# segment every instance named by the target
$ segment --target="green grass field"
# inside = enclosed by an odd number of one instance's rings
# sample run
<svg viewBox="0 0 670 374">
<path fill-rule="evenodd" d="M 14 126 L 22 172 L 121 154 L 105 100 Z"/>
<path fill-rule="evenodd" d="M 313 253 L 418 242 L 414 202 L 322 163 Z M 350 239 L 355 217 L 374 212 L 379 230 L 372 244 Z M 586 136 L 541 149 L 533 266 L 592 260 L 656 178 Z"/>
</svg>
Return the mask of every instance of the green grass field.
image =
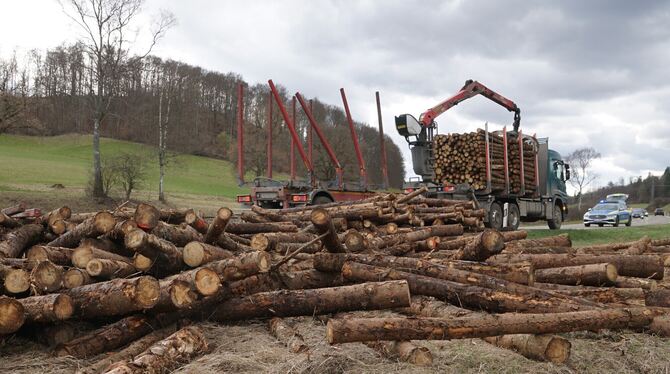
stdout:
<svg viewBox="0 0 670 374">
<path fill-rule="evenodd" d="M 633 241 L 641 238 L 644 236 L 648 236 L 653 239 L 657 239 L 670 237 L 670 228 L 666 225 L 647 225 L 649 226 L 628 227 L 608 230 L 604 229 L 600 230 L 586 230 L 576 229 L 554 230 L 528 230 L 528 238 L 532 239 L 550 236 L 565 233 L 569 234 L 574 246 L 582 246 L 596 244 Z"/>
</svg>

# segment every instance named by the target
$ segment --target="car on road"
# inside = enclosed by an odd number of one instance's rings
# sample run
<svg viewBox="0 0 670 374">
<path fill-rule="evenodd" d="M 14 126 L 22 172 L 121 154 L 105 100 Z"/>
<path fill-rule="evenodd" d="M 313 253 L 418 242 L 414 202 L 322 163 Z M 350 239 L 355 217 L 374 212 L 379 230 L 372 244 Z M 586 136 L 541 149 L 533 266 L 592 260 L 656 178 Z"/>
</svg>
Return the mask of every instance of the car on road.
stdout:
<svg viewBox="0 0 670 374">
<path fill-rule="evenodd" d="M 659 215 L 663 216 L 664 214 L 665 216 L 665 213 L 663 209 L 661 208 L 656 208 L 654 212 L 654 215 L 658 216 Z"/>
<path fill-rule="evenodd" d="M 621 201 L 602 201 L 594 207 L 590 209 L 584 214 L 583 219 L 584 226 L 589 227 L 593 224 L 597 224 L 600 228 L 606 225 L 611 225 L 618 228 L 619 224 L 624 224 L 627 226 L 631 226 L 632 222 L 632 215 L 626 206 L 625 202 Z"/>
<path fill-rule="evenodd" d="M 634 208 L 632 211 L 632 217 L 635 218 L 639 218 L 644 219 L 645 215 L 644 213 L 644 209 L 640 208 Z"/>
<path fill-rule="evenodd" d="M 645 209 L 643 209 L 644 216 L 647 217 L 649 216 L 649 214 L 647 210 Z"/>
</svg>

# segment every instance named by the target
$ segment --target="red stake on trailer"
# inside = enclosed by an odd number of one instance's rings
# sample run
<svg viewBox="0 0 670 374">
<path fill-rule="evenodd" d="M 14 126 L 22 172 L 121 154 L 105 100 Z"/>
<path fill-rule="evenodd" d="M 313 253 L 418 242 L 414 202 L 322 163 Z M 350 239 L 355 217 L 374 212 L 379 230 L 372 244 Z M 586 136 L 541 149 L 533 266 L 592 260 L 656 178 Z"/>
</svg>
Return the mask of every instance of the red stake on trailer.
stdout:
<svg viewBox="0 0 670 374">
<path fill-rule="evenodd" d="M 337 158 L 330 145 L 313 116 L 310 109 L 298 91 L 295 96 L 299 102 L 303 109 L 305 113 L 312 128 L 316 131 L 317 135 L 325 149 L 331 160 L 336 169 L 337 181 L 338 188 L 342 188 L 343 182 L 343 170 Z"/>
<path fill-rule="evenodd" d="M 383 129 L 381 109 L 379 92 L 378 91 L 375 93 L 376 99 L 377 111 L 378 117 L 378 121 L 380 140 L 381 161 L 383 185 L 382 188 L 384 189 L 388 188 L 389 184 L 388 175 L 387 162 L 387 158 L 385 146 L 384 132 Z"/>
<path fill-rule="evenodd" d="M 295 152 L 295 148 L 296 144 L 295 142 L 291 142 L 290 151 L 290 177 L 291 181 L 295 180 L 296 175 Z M 295 127 L 296 109 L 296 101 L 294 96 L 292 99 L 292 120 Z"/>
<path fill-rule="evenodd" d="M 521 129 L 518 132 L 518 142 L 520 158 L 520 193 L 522 196 L 525 195 L 525 181 L 524 162 L 523 141 L 522 139 L 523 137 Z"/>
<path fill-rule="evenodd" d="M 292 138 L 292 142 L 296 144 L 300 155 L 307 170 L 309 174 L 310 182 L 313 186 L 315 184 L 314 175 L 312 165 L 309 161 L 301 144 L 293 123 L 281 101 L 281 99 L 272 80 L 269 80 L 268 82 L 273 96 L 279 108 L 283 118 L 289 129 Z"/>
<path fill-rule="evenodd" d="M 344 89 L 342 87 L 340 90 L 350 131 L 359 166 L 360 182 L 363 187 L 367 188 L 367 175 L 364 163 L 360 149 L 352 118 L 347 101 Z"/>
<path fill-rule="evenodd" d="M 505 194 L 509 194 L 509 177 L 508 154 L 508 144 L 506 126 L 504 126 L 503 129 L 503 145 L 504 143 L 503 152 L 504 170 L 505 190 Z"/>
<path fill-rule="evenodd" d="M 238 85 L 238 91 L 237 114 L 237 141 L 238 173 L 239 184 L 241 185 L 245 183 L 244 178 L 244 156 L 243 147 L 244 143 L 243 136 L 244 138 L 243 129 L 243 114 L 244 110 L 243 105 L 243 83 L 239 82 Z"/>
<path fill-rule="evenodd" d="M 273 109 L 272 100 L 272 93 L 268 93 L 268 104 L 267 135 L 268 139 L 267 144 L 267 178 L 272 179 L 272 140 L 273 136 L 272 131 L 272 113 Z"/>
<path fill-rule="evenodd" d="M 313 164 L 313 130 L 311 126 L 310 126 L 308 130 L 307 136 L 308 148 L 308 158 L 311 164 L 312 162 Z M 309 101 L 309 108 L 310 112 L 313 112 L 313 101 L 311 98 Z"/>
</svg>

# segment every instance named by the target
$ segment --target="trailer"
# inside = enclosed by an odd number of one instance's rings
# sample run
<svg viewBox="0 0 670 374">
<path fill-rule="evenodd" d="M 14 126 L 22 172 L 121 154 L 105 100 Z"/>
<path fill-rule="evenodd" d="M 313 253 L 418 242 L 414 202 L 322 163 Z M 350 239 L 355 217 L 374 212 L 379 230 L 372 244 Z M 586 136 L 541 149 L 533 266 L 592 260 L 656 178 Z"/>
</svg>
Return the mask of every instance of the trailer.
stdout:
<svg viewBox="0 0 670 374">
<path fill-rule="evenodd" d="M 287 111 L 272 80 L 268 80 L 270 95 L 268 114 L 267 178 L 255 178 L 250 187 L 250 194 L 237 195 L 237 202 L 246 205 L 257 205 L 265 208 L 278 209 L 306 205 L 314 205 L 325 204 L 333 202 L 359 200 L 373 196 L 377 192 L 370 188 L 367 179 L 367 173 L 344 89 L 340 89 L 347 120 L 358 162 L 360 179 L 357 183 L 345 182 L 343 179 L 344 171 L 338 159 L 316 120 L 312 114 L 311 105 L 307 103 L 298 91 L 292 99 L 292 116 L 289 116 Z M 291 179 L 287 181 L 281 181 L 272 178 L 272 147 L 271 116 L 274 101 L 277 105 L 292 137 L 291 150 Z M 314 131 L 324 147 L 336 171 L 336 179 L 332 181 L 319 181 L 315 178 L 312 162 L 312 135 Z M 307 152 L 303 149 L 302 144 L 296 131 L 294 122 L 296 115 L 296 100 L 300 105 L 308 120 L 310 127 L 307 134 L 308 148 Z M 379 94 L 376 94 L 382 152 L 382 172 L 384 179 L 382 190 L 388 185 L 388 179 L 386 167 L 386 155 L 383 143 L 383 132 L 380 109 Z M 295 175 L 294 152 L 296 148 L 308 172 L 307 180 L 296 180 Z M 243 152 L 238 151 L 238 176 L 240 183 L 244 183 Z M 242 134 L 242 115 L 238 113 L 238 134 Z M 238 150 L 243 149 L 242 136 L 238 136 Z M 240 97 L 243 91 L 239 91 Z"/>
<path fill-rule="evenodd" d="M 520 109 L 514 102 L 493 91 L 476 81 L 468 80 L 458 93 L 423 113 L 418 120 L 410 114 L 405 114 L 395 117 L 396 129 L 408 141 L 411 151 L 414 172 L 421 178 L 404 183 L 406 193 L 423 186 L 427 187 L 426 196 L 435 198 L 472 200 L 486 212 L 484 220 L 486 226 L 500 230 L 516 230 L 521 222 L 546 221 L 551 229 L 559 229 L 568 211 L 566 187 L 565 183 L 570 177 L 569 166 L 562 159 L 559 153 L 549 148 L 549 139 L 526 135 L 520 130 Z M 484 154 L 486 173 L 486 184 L 481 188 L 475 188 L 469 183 L 436 182 L 434 150 L 434 137 L 438 127 L 435 118 L 457 104 L 476 95 L 483 95 L 514 113 L 513 130 L 507 131 L 506 127 L 498 131 L 490 132 L 487 123 L 484 130 L 485 145 Z M 492 188 L 492 175 L 490 143 L 491 136 L 499 137 L 503 145 L 503 169 L 498 171 L 502 176 L 496 189 Z M 519 165 L 511 165 L 508 153 L 509 138 L 518 140 L 520 152 Z M 524 166 L 531 162 L 533 166 L 535 186 L 525 186 Z M 520 188 L 510 189 L 511 166 L 516 166 L 520 174 Z M 523 144 L 531 144 L 535 150 L 533 160 L 523 160 Z"/>
</svg>

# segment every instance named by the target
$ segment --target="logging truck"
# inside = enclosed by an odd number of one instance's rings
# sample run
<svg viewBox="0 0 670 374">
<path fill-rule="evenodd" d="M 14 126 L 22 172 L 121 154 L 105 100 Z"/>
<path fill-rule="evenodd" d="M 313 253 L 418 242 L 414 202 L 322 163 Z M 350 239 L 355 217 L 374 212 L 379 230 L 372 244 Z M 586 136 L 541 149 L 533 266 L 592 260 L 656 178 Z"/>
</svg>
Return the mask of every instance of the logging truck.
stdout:
<svg viewBox="0 0 670 374">
<path fill-rule="evenodd" d="M 513 102 L 476 81 L 468 80 L 458 93 L 421 114 L 418 120 L 409 113 L 395 117 L 396 130 L 409 142 L 414 172 L 422 179 L 406 182 L 404 187 L 406 192 L 425 186 L 429 190 L 425 193 L 431 197 L 450 199 L 470 199 L 486 211 L 484 222 L 487 227 L 503 230 L 516 230 L 521 221 L 528 222 L 546 220 L 550 229 L 559 229 L 568 209 L 565 183 L 570 177 L 569 165 L 564 162 L 558 152 L 549 149 L 548 138 L 539 138 L 523 134 L 520 128 L 520 108 Z M 488 124 L 476 133 L 464 134 L 437 135 L 436 117 L 461 102 L 476 95 L 482 95 L 514 113 L 513 130 L 489 131 Z"/>
</svg>

